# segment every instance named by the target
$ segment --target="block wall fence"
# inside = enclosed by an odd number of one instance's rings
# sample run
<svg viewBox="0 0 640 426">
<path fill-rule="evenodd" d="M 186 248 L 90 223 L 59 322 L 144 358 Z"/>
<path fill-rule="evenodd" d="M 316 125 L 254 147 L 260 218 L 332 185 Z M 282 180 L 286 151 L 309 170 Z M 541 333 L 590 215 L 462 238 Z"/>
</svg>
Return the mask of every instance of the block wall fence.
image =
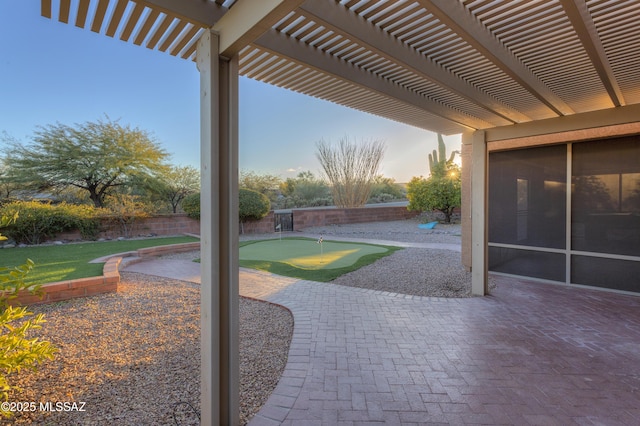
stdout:
<svg viewBox="0 0 640 426">
<path fill-rule="evenodd" d="M 387 221 L 402 220 L 416 217 L 419 213 L 408 211 L 405 206 L 372 206 L 361 208 L 344 208 L 292 209 L 293 219 L 293 227 L 294 231 L 302 231 L 308 227 L 382 221 Z M 272 210 L 266 217 L 258 221 L 247 222 L 243 225 L 245 234 L 274 232 L 275 222 L 274 213 Z"/>
<path fill-rule="evenodd" d="M 200 224 L 198 220 L 190 218 L 185 214 L 172 214 L 170 215 L 162 215 L 136 220 L 130 227 L 129 236 L 133 237 L 153 235 L 160 236 L 192 234 L 200 234 Z M 125 236 L 121 226 L 105 220 L 101 227 L 102 231 L 99 233 L 98 238 L 102 238 L 113 239 Z M 57 234 L 52 240 L 68 240 L 73 241 L 82 239 L 80 232 L 76 230 Z"/>
<path fill-rule="evenodd" d="M 292 209 L 294 231 L 301 231 L 308 227 L 338 224 L 361 223 L 379 221 L 388 221 L 408 219 L 417 216 L 416 212 L 409 211 L 403 206 L 373 206 L 361 208 L 344 208 Z M 154 235 L 160 236 L 190 234 L 200 234 L 200 224 L 198 220 L 190 218 L 185 214 L 173 214 L 152 217 L 138 220 L 134 223 L 129 232 L 130 237 Z M 266 217 L 257 221 L 248 221 L 243 224 L 243 230 L 245 234 L 267 233 L 274 232 L 275 224 L 274 212 L 270 211 Z M 121 228 L 115 224 L 105 222 L 102 227 L 103 231 L 99 233 L 99 238 L 116 238 L 125 236 Z M 72 241 L 82 239 L 78 230 L 57 234 L 52 240 L 67 240 Z"/>
</svg>

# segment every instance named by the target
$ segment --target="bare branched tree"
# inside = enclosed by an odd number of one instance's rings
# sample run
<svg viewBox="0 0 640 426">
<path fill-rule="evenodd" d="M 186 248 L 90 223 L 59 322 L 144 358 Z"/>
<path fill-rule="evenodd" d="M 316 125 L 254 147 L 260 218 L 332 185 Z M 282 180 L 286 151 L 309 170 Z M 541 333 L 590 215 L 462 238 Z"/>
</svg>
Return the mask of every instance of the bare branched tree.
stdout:
<svg viewBox="0 0 640 426">
<path fill-rule="evenodd" d="M 384 142 L 375 140 L 357 144 L 346 137 L 341 139 L 336 147 L 322 140 L 317 143 L 317 157 L 331 186 L 334 203 L 337 207 L 360 207 L 364 205 L 369 197 L 374 180 L 378 174 L 378 170 L 386 148 Z"/>
</svg>

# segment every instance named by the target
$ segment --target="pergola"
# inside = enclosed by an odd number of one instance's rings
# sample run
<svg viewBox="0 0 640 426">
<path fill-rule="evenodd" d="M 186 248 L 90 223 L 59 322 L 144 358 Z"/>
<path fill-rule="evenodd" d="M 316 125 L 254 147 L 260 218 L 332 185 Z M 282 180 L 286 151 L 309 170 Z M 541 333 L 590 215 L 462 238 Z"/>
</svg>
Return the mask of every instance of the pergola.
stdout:
<svg viewBox="0 0 640 426">
<path fill-rule="evenodd" d="M 201 78 L 202 256 L 211 261 L 202 263 L 202 424 L 237 424 L 238 377 L 237 310 L 238 285 L 237 202 L 238 149 L 237 124 L 238 74 L 438 133 L 463 135 L 463 262 L 472 269 L 474 294 L 485 294 L 487 278 L 487 151 L 527 143 L 547 144 L 565 140 L 640 133 L 640 33 L 637 29 L 640 2 L 630 0 L 163 0 L 41 0 L 41 15 L 196 62 Z"/>
</svg>

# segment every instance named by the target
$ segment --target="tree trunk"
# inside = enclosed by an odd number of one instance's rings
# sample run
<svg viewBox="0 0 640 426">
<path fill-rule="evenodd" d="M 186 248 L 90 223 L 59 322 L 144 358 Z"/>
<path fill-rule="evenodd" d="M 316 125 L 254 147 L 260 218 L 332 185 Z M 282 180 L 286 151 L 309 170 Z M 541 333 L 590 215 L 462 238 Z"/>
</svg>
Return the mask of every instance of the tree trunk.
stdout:
<svg viewBox="0 0 640 426">
<path fill-rule="evenodd" d="M 448 208 L 440 210 L 445 216 L 445 223 L 449 224 L 450 223 L 451 223 L 452 210 L 454 210 L 451 208 Z"/>
<path fill-rule="evenodd" d="M 93 190 L 89 189 L 90 195 L 90 199 L 94 202 L 94 206 L 97 208 L 99 208 L 103 207 L 103 204 L 100 195 Z"/>
</svg>

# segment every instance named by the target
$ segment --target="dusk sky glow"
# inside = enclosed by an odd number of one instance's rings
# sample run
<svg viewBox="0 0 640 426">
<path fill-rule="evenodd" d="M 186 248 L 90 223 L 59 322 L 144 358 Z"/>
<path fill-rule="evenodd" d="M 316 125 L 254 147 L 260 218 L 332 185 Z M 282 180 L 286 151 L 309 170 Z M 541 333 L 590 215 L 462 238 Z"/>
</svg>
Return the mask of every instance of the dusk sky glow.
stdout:
<svg viewBox="0 0 640 426">
<path fill-rule="evenodd" d="M 38 125 L 60 123 L 70 125 L 107 117 L 151 132 L 155 139 L 172 155 L 171 164 L 199 166 L 199 76 L 195 63 L 79 28 L 40 16 L 40 2 L 36 0 L 0 0 L 0 145 L 3 133 L 26 143 Z M 345 136 L 355 140 L 383 140 L 387 148 L 380 173 L 406 183 L 411 177 L 429 174 L 427 156 L 437 145 L 436 134 L 320 100 L 240 76 L 240 169 L 289 177 L 307 169 L 318 175 L 321 167 L 315 156 L 315 143 L 321 139 L 335 143 Z M 449 152 L 460 148 L 460 135 L 444 137 Z"/>
</svg>

